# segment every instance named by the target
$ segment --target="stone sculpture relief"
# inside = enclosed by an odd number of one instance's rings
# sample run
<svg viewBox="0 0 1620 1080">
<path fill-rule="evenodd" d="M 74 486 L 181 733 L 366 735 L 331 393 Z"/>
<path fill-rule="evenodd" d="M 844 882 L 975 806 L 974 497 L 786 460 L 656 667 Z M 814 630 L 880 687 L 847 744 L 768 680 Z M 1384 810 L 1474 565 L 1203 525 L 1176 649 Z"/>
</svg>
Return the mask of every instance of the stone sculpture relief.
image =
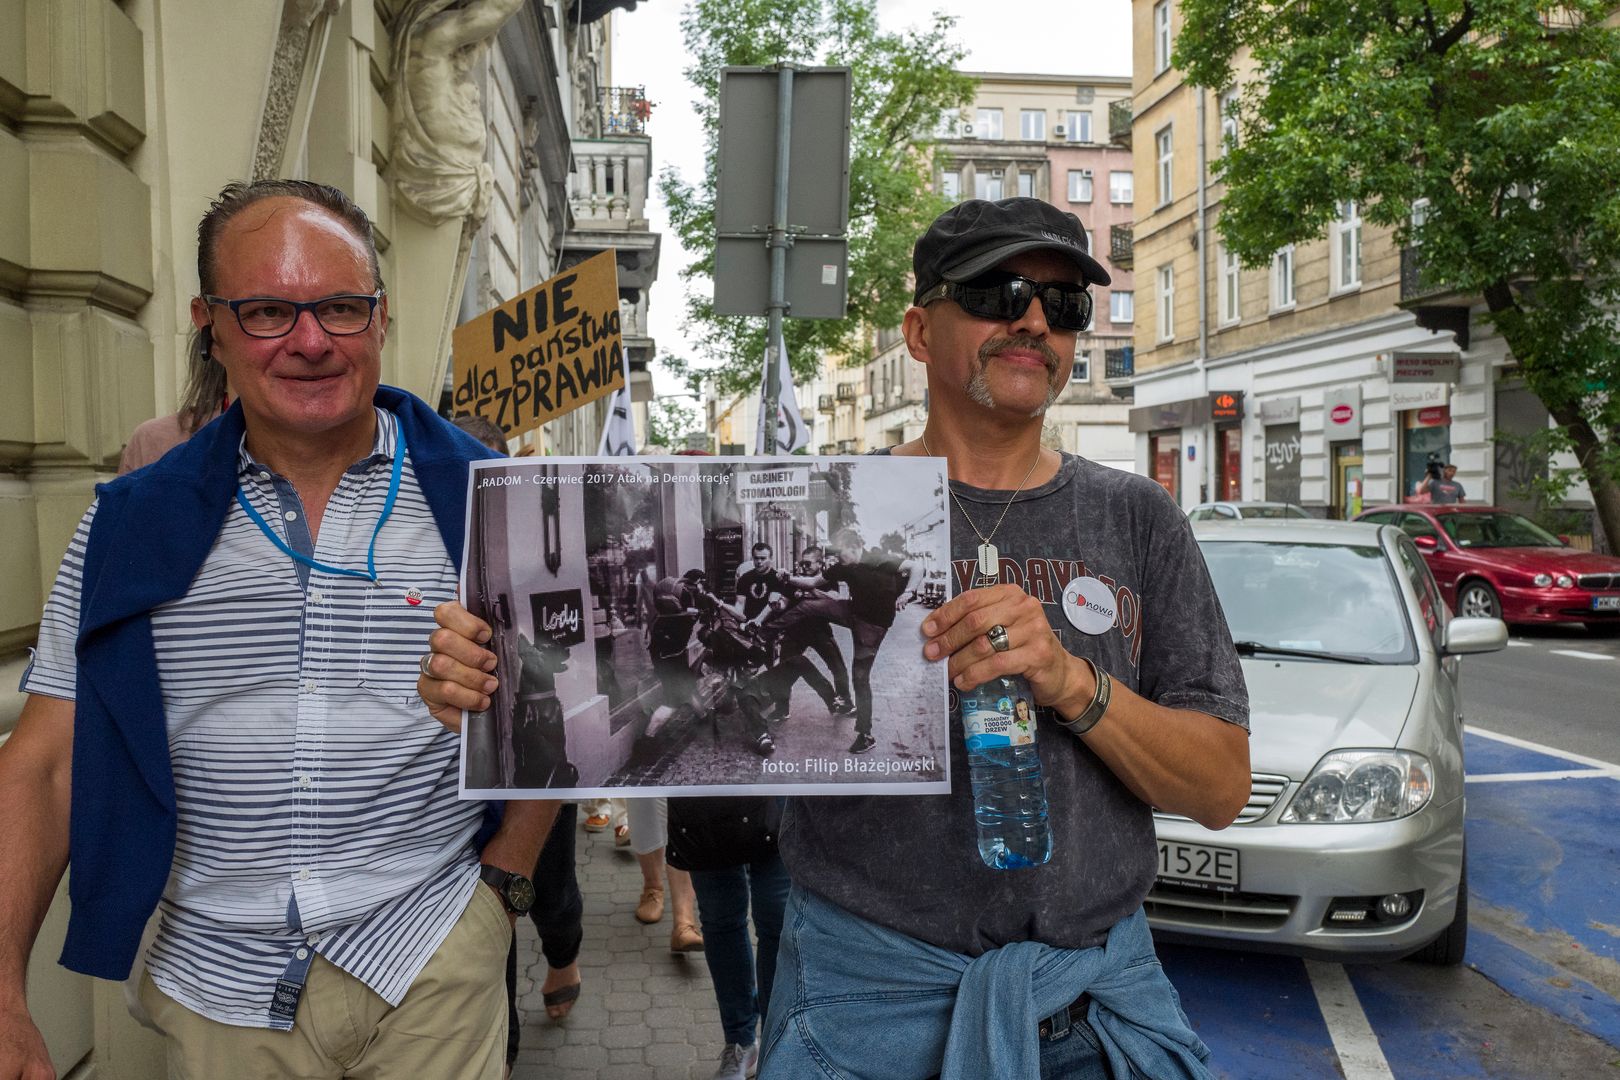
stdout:
<svg viewBox="0 0 1620 1080">
<path fill-rule="evenodd" d="M 392 149 L 389 173 L 402 208 L 431 224 L 464 217 L 467 229 L 476 229 L 487 212 L 492 186 L 491 170 L 485 160 L 486 126 L 480 91 L 473 74 L 489 43 L 508 18 L 523 6 L 524 0 L 412 0 L 401 14 L 396 33 L 391 109 Z"/>
</svg>

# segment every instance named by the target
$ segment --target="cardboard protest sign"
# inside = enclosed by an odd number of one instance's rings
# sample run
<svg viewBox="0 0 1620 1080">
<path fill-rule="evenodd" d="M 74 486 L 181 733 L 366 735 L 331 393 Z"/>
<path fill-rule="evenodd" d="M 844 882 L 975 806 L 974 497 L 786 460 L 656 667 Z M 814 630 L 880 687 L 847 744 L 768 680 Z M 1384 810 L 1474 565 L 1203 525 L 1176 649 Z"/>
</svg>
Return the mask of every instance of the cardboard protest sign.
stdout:
<svg viewBox="0 0 1620 1080">
<path fill-rule="evenodd" d="M 591 257 L 505 303 L 457 327 L 453 333 L 455 379 L 453 397 L 455 412 L 471 412 L 492 421 L 512 439 L 584 404 L 610 394 L 625 384 L 615 254 L 611 249 Z"/>
</svg>

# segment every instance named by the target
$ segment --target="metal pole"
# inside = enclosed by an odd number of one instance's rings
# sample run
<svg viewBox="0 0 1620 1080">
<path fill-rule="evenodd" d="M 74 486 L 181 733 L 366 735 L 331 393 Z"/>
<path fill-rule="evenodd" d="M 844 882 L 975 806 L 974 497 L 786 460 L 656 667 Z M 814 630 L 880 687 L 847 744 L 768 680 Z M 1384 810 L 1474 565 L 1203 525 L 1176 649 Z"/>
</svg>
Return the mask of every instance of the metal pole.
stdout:
<svg viewBox="0 0 1620 1080">
<path fill-rule="evenodd" d="M 767 312 L 769 317 L 765 381 L 765 454 L 776 455 L 780 386 L 780 368 L 784 321 L 787 305 L 785 294 L 785 269 L 787 248 L 790 242 L 787 223 L 791 122 L 794 66 L 789 63 L 778 66 L 779 80 L 776 134 L 776 165 L 774 178 L 772 219 L 767 241 L 769 252 L 770 288 Z"/>
</svg>

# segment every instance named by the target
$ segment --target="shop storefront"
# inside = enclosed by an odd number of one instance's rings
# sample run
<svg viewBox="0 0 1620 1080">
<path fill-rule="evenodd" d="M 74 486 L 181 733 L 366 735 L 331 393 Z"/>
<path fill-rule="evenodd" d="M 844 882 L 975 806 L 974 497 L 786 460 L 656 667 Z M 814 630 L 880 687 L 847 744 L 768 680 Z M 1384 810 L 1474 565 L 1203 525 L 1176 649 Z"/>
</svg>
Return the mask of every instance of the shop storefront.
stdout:
<svg viewBox="0 0 1620 1080">
<path fill-rule="evenodd" d="M 1362 397 L 1360 385 L 1329 387 L 1324 392 L 1324 439 L 1328 449 L 1329 467 L 1330 517 L 1342 519 L 1352 518 L 1362 511 L 1364 502 L 1364 456 L 1362 442 Z"/>
<path fill-rule="evenodd" d="M 1242 421 L 1244 414 L 1244 396 L 1242 392 L 1220 391 L 1212 394 L 1210 400 L 1211 418 L 1215 427 L 1214 456 L 1215 477 L 1214 500 L 1237 501 L 1243 499 L 1242 486 Z"/>
<path fill-rule="evenodd" d="M 1264 498 L 1269 501 L 1300 504 L 1302 447 L 1300 419 L 1300 399 L 1297 395 L 1284 398 L 1261 401 L 1257 407 L 1264 434 Z"/>
<path fill-rule="evenodd" d="M 1147 435 L 1147 472 L 1180 504 L 1216 499 L 1242 499 L 1244 393 L 1240 391 L 1215 391 L 1199 397 L 1136 408 L 1127 415 L 1130 432 Z M 1183 498 L 1184 485 L 1197 485 L 1196 498 Z M 1200 455 L 1197 448 L 1202 441 L 1206 454 Z"/>
<path fill-rule="evenodd" d="M 1399 437 L 1397 488 L 1403 502 L 1413 498 L 1430 462 L 1444 464 L 1452 461 L 1451 430 L 1451 413 L 1448 403 L 1448 386 L 1444 384 L 1419 385 L 1393 384 L 1390 391 L 1390 405 Z"/>
<path fill-rule="evenodd" d="M 1179 431 L 1161 431 L 1149 434 L 1149 451 L 1150 475 L 1179 503 L 1179 479 L 1182 439 Z"/>
</svg>

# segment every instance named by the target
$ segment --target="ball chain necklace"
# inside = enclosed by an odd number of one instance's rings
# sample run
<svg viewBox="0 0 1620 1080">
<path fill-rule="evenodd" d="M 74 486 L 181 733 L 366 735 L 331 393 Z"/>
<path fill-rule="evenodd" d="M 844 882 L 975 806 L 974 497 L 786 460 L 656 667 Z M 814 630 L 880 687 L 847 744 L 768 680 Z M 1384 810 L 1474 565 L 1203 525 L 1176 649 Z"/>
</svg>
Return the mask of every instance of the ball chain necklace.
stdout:
<svg viewBox="0 0 1620 1080">
<path fill-rule="evenodd" d="M 978 551 L 978 570 L 980 575 L 986 578 L 999 577 L 999 551 L 992 541 L 1005 519 L 1013 503 L 1021 492 L 1042 457 L 1038 446 L 1035 458 L 1017 488 L 1007 502 L 995 525 L 987 535 L 978 528 L 954 491 L 947 486 L 956 505 L 971 528 L 981 541 Z M 925 451 L 930 456 L 934 456 L 926 441 L 926 435 L 921 435 L 921 441 Z"/>
</svg>

